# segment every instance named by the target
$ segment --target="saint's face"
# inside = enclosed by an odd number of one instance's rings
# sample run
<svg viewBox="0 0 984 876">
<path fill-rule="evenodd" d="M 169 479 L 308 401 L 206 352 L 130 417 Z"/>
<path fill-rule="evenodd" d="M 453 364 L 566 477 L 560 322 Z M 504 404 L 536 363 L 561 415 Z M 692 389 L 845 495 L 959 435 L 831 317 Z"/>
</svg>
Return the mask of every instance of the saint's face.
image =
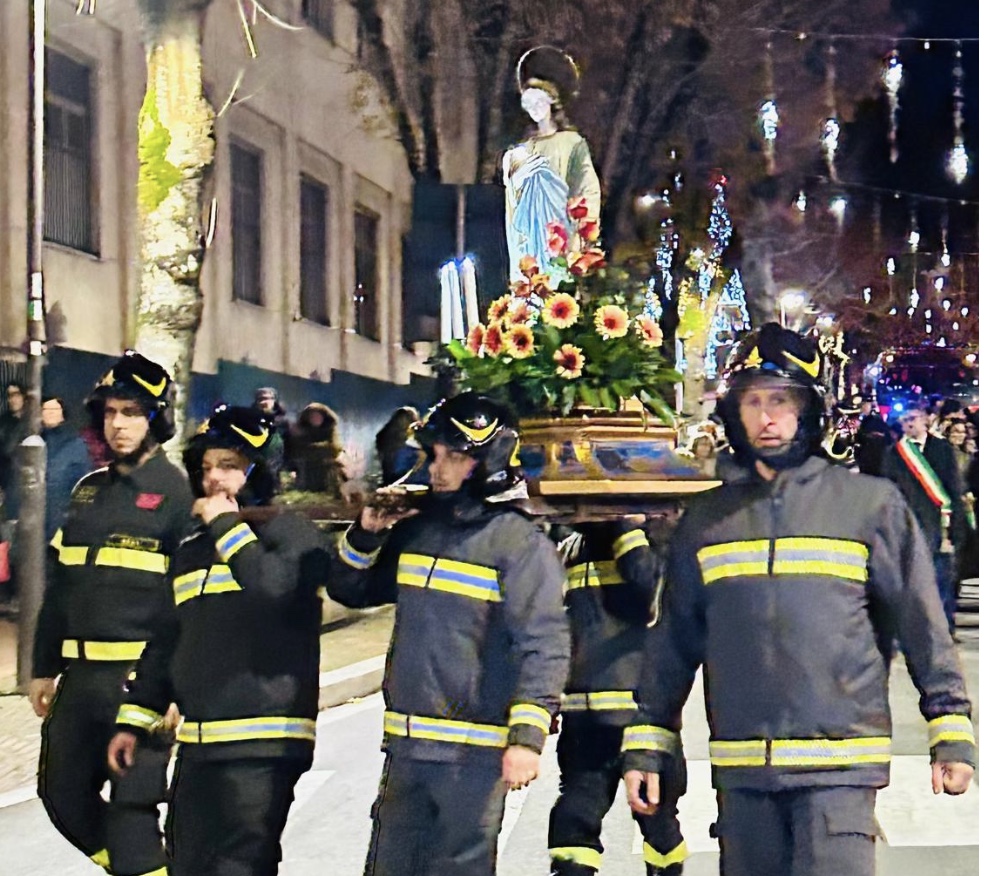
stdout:
<svg viewBox="0 0 984 876">
<path fill-rule="evenodd" d="M 534 123 L 538 124 L 550 116 L 553 101 L 549 94 L 542 89 L 534 88 L 527 88 L 522 92 L 521 101 L 522 108 L 529 114 Z"/>
</svg>

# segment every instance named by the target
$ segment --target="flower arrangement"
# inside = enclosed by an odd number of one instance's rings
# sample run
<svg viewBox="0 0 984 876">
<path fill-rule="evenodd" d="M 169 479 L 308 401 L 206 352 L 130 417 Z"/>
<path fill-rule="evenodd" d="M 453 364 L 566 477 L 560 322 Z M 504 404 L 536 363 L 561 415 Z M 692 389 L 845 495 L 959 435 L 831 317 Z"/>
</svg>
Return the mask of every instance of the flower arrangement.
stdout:
<svg viewBox="0 0 984 876">
<path fill-rule="evenodd" d="M 607 267 L 605 253 L 597 246 L 598 222 L 588 219 L 584 198 L 570 200 L 567 210 L 570 221 L 548 222 L 550 264 L 539 266 L 531 255 L 522 257 L 519 267 L 524 279 L 511 284 L 509 291 L 489 305 L 486 322 L 471 327 L 466 339 L 451 341 L 445 349 L 464 386 L 510 404 L 520 416 L 552 414 L 566 415 L 577 405 L 597 409 L 618 410 L 623 400 L 637 398 L 646 409 L 670 423 L 674 415 L 661 394 L 682 377 L 667 365 L 661 351 L 663 337 L 658 323 L 645 312 L 645 284 L 631 279 L 626 271 Z"/>
</svg>

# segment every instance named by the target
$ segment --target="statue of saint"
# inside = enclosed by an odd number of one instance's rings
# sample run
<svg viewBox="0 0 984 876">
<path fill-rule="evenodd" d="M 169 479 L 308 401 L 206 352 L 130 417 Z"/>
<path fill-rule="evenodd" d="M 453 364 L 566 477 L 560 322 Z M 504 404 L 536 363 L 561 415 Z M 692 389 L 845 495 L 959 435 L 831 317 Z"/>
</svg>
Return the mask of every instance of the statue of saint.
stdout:
<svg viewBox="0 0 984 876">
<path fill-rule="evenodd" d="M 511 280 L 522 280 L 518 262 L 525 255 L 533 256 L 542 270 L 549 272 L 548 222 L 563 222 L 576 246 L 575 226 L 567 214 L 568 199 L 584 197 L 589 219 L 598 220 L 601 200 L 600 185 L 587 142 L 568 122 L 564 109 L 565 100 L 576 96 L 579 74 L 573 60 L 557 48 L 542 46 L 525 53 L 517 65 L 517 83 L 521 96 L 521 105 L 535 124 L 535 129 L 527 139 L 507 150 L 503 158 L 503 177 L 506 193 L 506 228 Z"/>
</svg>

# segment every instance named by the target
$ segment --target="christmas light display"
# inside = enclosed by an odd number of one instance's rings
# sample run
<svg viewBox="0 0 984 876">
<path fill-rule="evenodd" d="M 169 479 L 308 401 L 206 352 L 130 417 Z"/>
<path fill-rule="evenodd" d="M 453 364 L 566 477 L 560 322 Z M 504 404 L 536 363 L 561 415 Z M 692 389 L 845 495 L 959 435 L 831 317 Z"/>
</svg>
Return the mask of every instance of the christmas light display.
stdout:
<svg viewBox="0 0 984 876">
<path fill-rule="evenodd" d="M 893 49 L 885 62 L 882 74 L 882 80 L 888 96 L 890 115 L 889 141 L 890 145 L 890 159 L 893 164 L 898 160 L 897 136 L 899 100 L 898 95 L 903 79 L 903 66 L 897 49 Z"/>
<path fill-rule="evenodd" d="M 954 146 L 947 157 L 947 170 L 953 180 L 959 185 L 963 183 L 969 173 L 970 165 L 969 158 L 963 140 L 963 92 L 962 87 L 963 79 L 961 43 L 956 44 L 954 72 L 954 107 L 953 111 L 954 123 Z"/>
</svg>

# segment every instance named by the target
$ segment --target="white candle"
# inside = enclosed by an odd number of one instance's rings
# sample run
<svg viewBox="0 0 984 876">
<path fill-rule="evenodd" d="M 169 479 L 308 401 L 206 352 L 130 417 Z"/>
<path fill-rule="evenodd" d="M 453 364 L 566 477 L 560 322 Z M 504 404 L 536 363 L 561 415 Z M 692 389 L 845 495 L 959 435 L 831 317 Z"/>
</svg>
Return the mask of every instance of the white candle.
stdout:
<svg viewBox="0 0 984 876">
<path fill-rule="evenodd" d="M 450 274 L 455 272 L 453 264 L 449 263 L 442 266 L 440 273 L 441 300 L 440 315 L 440 323 L 441 327 L 440 338 L 442 344 L 448 344 L 452 338 L 452 294 Z"/>
<path fill-rule="evenodd" d="M 474 264 L 471 259 L 466 257 L 461 263 L 460 269 L 461 281 L 463 287 L 468 329 L 470 330 L 479 324 L 476 274 Z"/>
<path fill-rule="evenodd" d="M 465 336 L 460 278 L 456 264 L 452 263 L 449 266 L 449 276 L 451 292 L 451 334 L 456 339 L 461 339 Z"/>
</svg>

